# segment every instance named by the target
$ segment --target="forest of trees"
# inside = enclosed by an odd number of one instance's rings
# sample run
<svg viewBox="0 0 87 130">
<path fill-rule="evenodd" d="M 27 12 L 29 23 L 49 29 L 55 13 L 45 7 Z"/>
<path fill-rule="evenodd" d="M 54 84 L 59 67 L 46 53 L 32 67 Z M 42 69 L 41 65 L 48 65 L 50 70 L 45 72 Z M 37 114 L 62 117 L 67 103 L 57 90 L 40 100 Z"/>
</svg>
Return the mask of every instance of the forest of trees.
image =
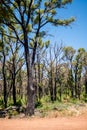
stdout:
<svg viewBox="0 0 87 130">
<path fill-rule="evenodd" d="M 26 115 L 30 115 L 34 114 L 35 104 L 40 101 L 42 97 L 48 96 L 52 102 L 57 101 L 55 100 L 61 101 L 64 99 L 84 99 L 85 96 L 85 102 L 87 97 L 87 52 L 84 48 L 80 48 L 76 50 L 72 47 L 63 45 L 64 43 L 58 44 L 60 43 L 54 43 L 50 44 L 50 40 L 45 38 L 48 33 L 44 30 L 48 26 L 67 26 L 76 20 L 72 17 L 68 19 L 62 19 L 58 18 L 57 14 L 59 9 L 64 8 L 68 4 L 72 2 L 72 0 L 48 0 L 47 2 L 42 0 L 0 0 L 0 100 L 3 100 L 3 104 L 5 108 L 8 107 L 8 102 L 13 100 L 13 105 L 17 105 L 17 101 L 25 98 L 26 102 Z"/>
</svg>

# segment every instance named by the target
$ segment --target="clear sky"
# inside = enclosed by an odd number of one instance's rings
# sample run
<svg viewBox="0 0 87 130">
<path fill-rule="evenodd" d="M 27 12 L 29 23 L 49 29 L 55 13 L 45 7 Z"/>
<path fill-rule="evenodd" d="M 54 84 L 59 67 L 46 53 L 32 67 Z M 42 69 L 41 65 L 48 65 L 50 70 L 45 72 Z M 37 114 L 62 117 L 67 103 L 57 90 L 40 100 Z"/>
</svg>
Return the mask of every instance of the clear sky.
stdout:
<svg viewBox="0 0 87 130">
<path fill-rule="evenodd" d="M 54 35 L 54 37 L 50 37 L 51 41 L 51 43 L 57 42 L 58 43 L 62 41 L 63 41 L 63 44 L 67 46 L 71 46 L 76 49 L 81 48 L 85 48 L 87 51 L 87 0 L 73 0 L 72 4 L 69 4 L 68 7 L 67 5 L 65 9 L 60 9 L 59 12 L 59 18 L 64 18 L 68 17 L 67 18 L 71 16 L 74 16 L 76 19 L 77 20 L 68 27 L 52 27 L 51 29 L 50 25 L 47 29 L 49 30 L 49 33 Z"/>
</svg>

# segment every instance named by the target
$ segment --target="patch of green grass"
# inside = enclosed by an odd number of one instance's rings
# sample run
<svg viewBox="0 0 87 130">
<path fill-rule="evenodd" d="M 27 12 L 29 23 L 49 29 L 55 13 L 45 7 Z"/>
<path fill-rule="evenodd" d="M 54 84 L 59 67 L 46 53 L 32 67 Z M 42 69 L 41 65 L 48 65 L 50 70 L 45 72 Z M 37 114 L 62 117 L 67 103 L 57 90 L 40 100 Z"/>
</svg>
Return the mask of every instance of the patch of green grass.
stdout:
<svg viewBox="0 0 87 130">
<path fill-rule="evenodd" d="M 76 99 L 72 99 L 69 101 L 65 102 L 65 100 L 64 100 L 61 102 L 57 101 L 59 100 L 52 102 L 51 103 L 50 98 L 46 97 L 43 97 L 40 101 L 41 102 L 38 102 L 36 109 L 42 112 L 43 114 L 43 112 L 47 112 L 50 111 L 55 110 L 59 112 L 65 111 L 68 110 L 69 107 L 74 105 L 78 105 L 79 107 L 80 104 L 84 104 L 84 101 L 80 100 L 82 101 Z"/>
<path fill-rule="evenodd" d="M 0 97 L 0 108 L 4 108 L 4 102 L 2 97 Z"/>
<path fill-rule="evenodd" d="M 37 107 L 38 110 L 45 111 L 49 111 L 53 110 L 62 111 L 67 109 L 68 105 L 68 104 L 63 103 L 56 101 L 54 102 L 42 102 L 42 106 L 40 107 L 41 108 Z"/>
</svg>

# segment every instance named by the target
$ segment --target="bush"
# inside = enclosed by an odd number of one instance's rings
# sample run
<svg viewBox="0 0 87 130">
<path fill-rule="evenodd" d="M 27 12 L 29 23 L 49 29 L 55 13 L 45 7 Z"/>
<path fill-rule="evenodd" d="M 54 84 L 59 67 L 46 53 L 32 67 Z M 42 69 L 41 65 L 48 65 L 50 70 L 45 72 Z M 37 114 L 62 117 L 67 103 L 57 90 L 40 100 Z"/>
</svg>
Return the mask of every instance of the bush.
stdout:
<svg viewBox="0 0 87 130">
<path fill-rule="evenodd" d="M 22 101 L 20 99 L 16 102 L 16 106 L 20 106 L 18 107 L 22 106 Z"/>
<path fill-rule="evenodd" d="M 2 98 L 0 98 L 0 108 L 4 108 L 4 102 Z"/>
<path fill-rule="evenodd" d="M 84 101 L 87 102 L 87 94 L 84 94 Z"/>
<path fill-rule="evenodd" d="M 41 101 L 37 101 L 35 104 L 35 108 L 39 108 L 43 106 Z"/>
</svg>

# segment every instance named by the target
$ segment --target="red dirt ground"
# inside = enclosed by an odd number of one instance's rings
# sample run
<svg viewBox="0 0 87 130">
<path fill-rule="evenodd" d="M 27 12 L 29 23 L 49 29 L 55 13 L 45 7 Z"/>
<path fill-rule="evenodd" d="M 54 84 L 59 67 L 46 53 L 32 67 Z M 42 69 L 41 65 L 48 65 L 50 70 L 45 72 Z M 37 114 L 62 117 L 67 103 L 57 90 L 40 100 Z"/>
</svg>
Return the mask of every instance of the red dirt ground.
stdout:
<svg viewBox="0 0 87 130">
<path fill-rule="evenodd" d="M 27 118 L 19 119 L 0 119 L 0 130 L 87 130 L 87 116 L 85 113 L 85 115 L 74 117 L 65 117 L 49 118 L 37 118 L 25 119 Z"/>
</svg>

